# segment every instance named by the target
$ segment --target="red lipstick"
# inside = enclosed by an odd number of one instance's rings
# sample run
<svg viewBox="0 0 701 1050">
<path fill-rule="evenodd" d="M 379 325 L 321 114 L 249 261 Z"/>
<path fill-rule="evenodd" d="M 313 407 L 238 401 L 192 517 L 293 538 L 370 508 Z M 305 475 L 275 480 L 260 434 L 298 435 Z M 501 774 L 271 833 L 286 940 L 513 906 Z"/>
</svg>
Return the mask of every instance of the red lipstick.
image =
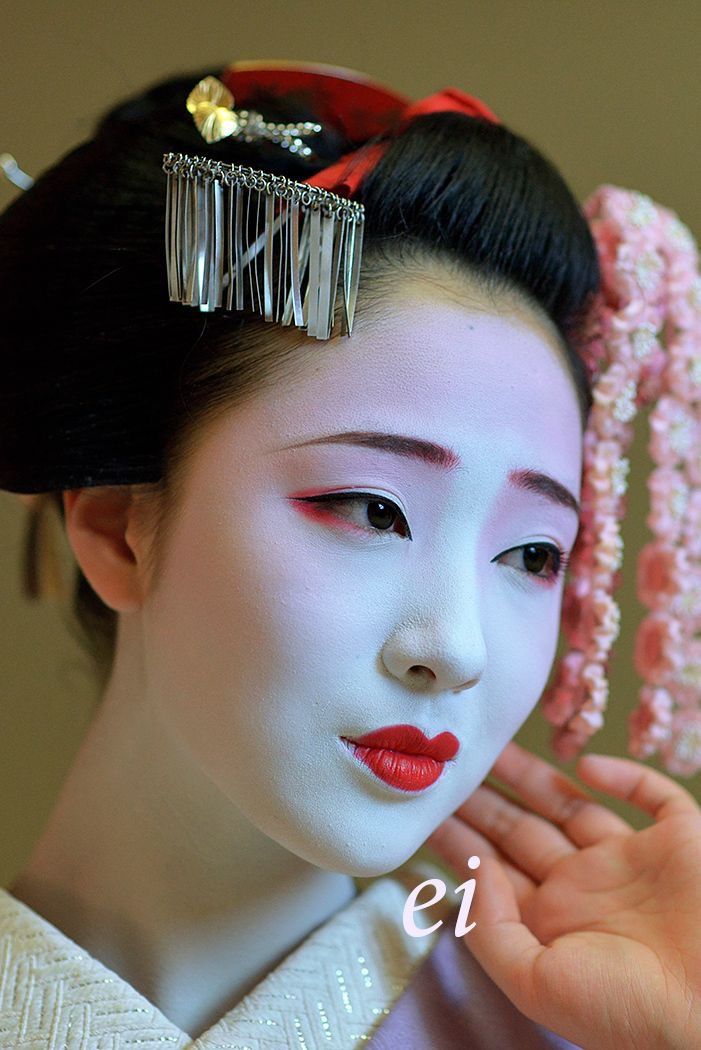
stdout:
<svg viewBox="0 0 701 1050">
<path fill-rule="evenodd" d="M 455 735 L 447 731 L 429 739 L 419 728 L 409 724 L 399 724 L 374 730 L 354 740 L 345 737 L 341 738 L 351 750 L 356 758 L 367 766 L 384 782 L 401 789 L 411 791 L 421 790 L 431 785 L 439 778 L 447 761 L 455 757 L 459 749 L 459 741 Z"/>
</svg>

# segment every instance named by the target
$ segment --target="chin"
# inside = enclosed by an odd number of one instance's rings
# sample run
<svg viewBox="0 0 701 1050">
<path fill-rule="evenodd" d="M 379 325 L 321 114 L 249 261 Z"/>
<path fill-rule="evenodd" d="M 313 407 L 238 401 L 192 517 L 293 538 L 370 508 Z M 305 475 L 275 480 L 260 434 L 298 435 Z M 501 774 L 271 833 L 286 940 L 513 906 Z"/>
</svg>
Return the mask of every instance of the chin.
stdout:
<svg viewBox="0 0 701 1050">
<path fill-rule="evenodd" d="M 371 842 L 366 835 L 359 835 L 356 839 L 332 840 L 322 836 L 301 848 L 288 847 L 304 859 L 327 871 L 363 878 L 385 875 L 404 864 L 422 845 L 422 841 L 400 842 L 394 841 L 384 835 L 373 836 Z"/>
</svg>

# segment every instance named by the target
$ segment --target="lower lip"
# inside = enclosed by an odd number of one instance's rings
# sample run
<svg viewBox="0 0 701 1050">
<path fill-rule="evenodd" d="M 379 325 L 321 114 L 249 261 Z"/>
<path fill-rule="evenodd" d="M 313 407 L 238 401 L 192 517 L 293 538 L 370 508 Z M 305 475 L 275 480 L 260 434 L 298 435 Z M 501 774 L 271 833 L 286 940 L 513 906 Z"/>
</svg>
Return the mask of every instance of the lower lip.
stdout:
<svg viewBox="0 0 701 1050">
<path fill-rule="evenodd" d="M 391 786 L 408 791 L 418 791 L 429 787 L 440 777 L 446 763 L 427 756 L 409 754 L 391 749 L 365 746 L 343 739 L 346 744 L 357 759 L 362 762 L 380 779 Z"/>
</svg>

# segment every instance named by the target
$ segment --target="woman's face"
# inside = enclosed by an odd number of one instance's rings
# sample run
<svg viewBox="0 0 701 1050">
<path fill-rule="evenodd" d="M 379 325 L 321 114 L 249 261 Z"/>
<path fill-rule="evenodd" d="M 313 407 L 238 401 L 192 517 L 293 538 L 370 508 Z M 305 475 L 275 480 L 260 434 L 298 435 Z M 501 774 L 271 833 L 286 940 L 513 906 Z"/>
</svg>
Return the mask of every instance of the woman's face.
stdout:
<svg viewBox="0 0 701 1050">
<path fill-rule="evenodd" d="M 523 306 L 458 296 L 448 279 L 441 285 L 418 278 L 405 279 L 392 301 L 371 319 L 357 313 L 353 335 L 305 348 L 298 373 L 210 424 L 189 462 L 182 501 L 162 562 L 162 572 L 143 609 L 148 692 L 198 767 L 256 827 L 291 851 L 322 868 L 363 876 L 384 873 L 403 863 L 482 781 L 496 757 L 524 721 L 542 694 L 555 654 L 563 588 L 558 549 L 570 553 L 579 521 L 563 490 L 580 497 L 581 427 L 576 393 L 550 325 Z M 418 727 L 429 739 L 448 731 L 460 744 L 455 758 L 433 765 L 374 748 L 366 765 L 350 741 L 394 724 Z M 417 775 L 392 785 L 372 770 L 377 770 Z M 370 431 L 375 438 L 341 437 Z"/>
</svg>

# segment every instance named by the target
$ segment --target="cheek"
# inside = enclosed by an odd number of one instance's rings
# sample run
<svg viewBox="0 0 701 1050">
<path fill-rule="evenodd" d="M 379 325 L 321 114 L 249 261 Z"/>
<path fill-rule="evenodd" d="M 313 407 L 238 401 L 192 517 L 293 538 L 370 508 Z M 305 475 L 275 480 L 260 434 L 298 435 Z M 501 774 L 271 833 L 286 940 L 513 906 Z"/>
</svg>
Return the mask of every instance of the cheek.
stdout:
<svg viewBox="0 0 701 1050">
<path fill-rule="evenodd" d="M 251 730 L 263 711 L 279 726 L 295 714 L 299 697 L 312 704 L 321 697 L 327 701 L 341 683 L 358 676 L 360 658 L 370 667 L 386 627 L 381 594 L 368 595 L 368 586 L 375 578 L 371 571 L 358 573 L 357 559 L 335 549 L 319 536 L 300 540 L 274 502 L 268 501 L 264 512 L 249 504 L 245 513 L 230 511 L 211 518 L 200 508 L 183 521 L 169 549 L 160 584 L 146 615 L 147 651 L 151 664 L 153 684 L 171 711 L 176 709 L 183 731 L 203 737 L 212 718 L 218 723 L 220 736 Z"/>
<path fill-rule="evenodd" d="M 552 595 L 521 598 L 511 603 L 501 602 L 498 608 L 491 609 L 486 627 L 489 648 L 488 677 L 495 683 L 492 691 L 486 682 L 485 696 L 490 698 L 488 715 L 490 722 L 499 729 L 500 737 L 507 739 L 517 731 L 539 701 L 548 679 L 557 649 L 560 621 L 561 597 L 561 584 Z"/>
<path fill-rule="evenodd" d="M 485 625 L 489 655 L 484 677 L 478 688 L 479 708 L 467 714 L 463 762 L 447 793 L 445 816 L 454 811 L 482 782 L 505 746 L 516 734 L 538 703 L 547 681 L 557 647 L 558 627 L 557 612 L 543 619 L 543 609 L 534 610 L 530 619 L 493 615 Z M 469 693 L 462 693 L 463 700 L 468 706 L 471 702 Z"/>
</svg>

